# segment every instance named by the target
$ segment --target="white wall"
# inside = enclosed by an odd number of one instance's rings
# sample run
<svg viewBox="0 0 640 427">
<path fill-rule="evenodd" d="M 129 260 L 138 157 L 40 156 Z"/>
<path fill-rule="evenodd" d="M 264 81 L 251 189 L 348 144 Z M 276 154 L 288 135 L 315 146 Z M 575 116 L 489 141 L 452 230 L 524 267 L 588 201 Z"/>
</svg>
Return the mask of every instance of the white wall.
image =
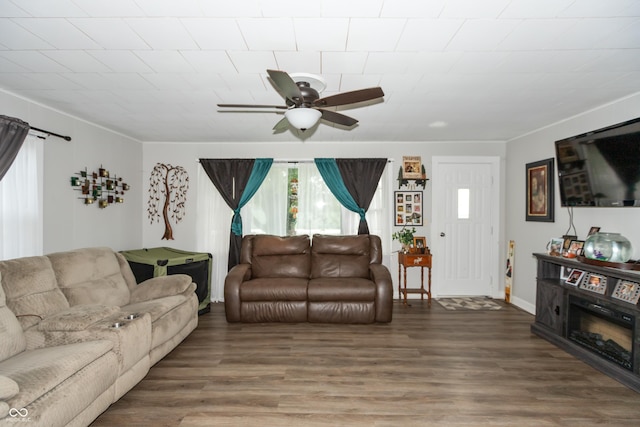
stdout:
<svg viewBox="0 0 640 427">
<path fill-rule="evenodd" d="M 246 158 L 271 157 L 275 159 L 308 160 L 318 157 L 383 157 L 395 160 L 393 176 L 395 180 L 403 155 L 421 156 L 428 178 L 431 174 L 431 156 L 496 156 L 503 160 L 506 150 L 504 142 L 469 142 L 465 143 L 443 142 L 344 143 L 310 142 L 306 141 L 293 143 L 217 143 L 213 144 L 199 143 L 144 143 L 143 154 L 143 172 L 146 189 L 149 185 L 149 176 L 154 166 L 159 163 L 183 166 L 188 171 L 191 185 L 187 198 L 185 218 L 178 224 L 172 223 L 174 237 L 173 241 L 162 240 L 165 225 L 156 222 L 152 226 L 146 218 L 143 227 L 143 247 L 167 246 L 195 252 L 197 244 L 196 212 L 197 200 L 196 187 L 199 158 Z M 424 210 L 426 222 L 419 235 L 424 235 L 429 243 L 432 239 L 430 227 L 430 213 L 432 209 L 431 186 L 428 182 L 424 194 Z M 390 268 L 396 289 L 397 285 L 397 260 L 395 256 L 389 256 L 384 263 Z M 408 278 L 412 287 L 419 282 L 419 269 L 409 269 Z M 220 220 L 230 225 L 231 211 L 220 212 Z M 400 246 L 394 241 L 394 251 Z M 143 200 L 145 210 L 147 200 Z"/>
<path fill-rule="evenodd" d="M 44 253 L 94 246 L 107 246 L 117 250 L 139 247 L 142 240 L 141 222 L 142 212 L 140 201 L 143 196 L 141 184 L 142 145 L 137 141 L 8 93 L 0 91 L 0 111 L 5 115 L 27 121 L 31 126 L 72 137 L 70 142 L 51 136 L 44 143 Z M 79 198 L 79 192 L 73 190 L 70 184 L 70 176 L 86 167 L 89 171 L 96 170 L 102 165 L 112 173 L 123 177 L 132 187 L 125 195 L 125 203 L 112 205 L 102 210 L 96 204 L 85 206 Z"/>
<path fill-rule="evenodd" d="M 629 120 L 640 116 L 640 94 L 635 95 L 558 123 L 507 143 L 506 188 L 506 230 L 505 241 L 515 240 L 515 255 L 514 280 L 512 292 L 514 303 L 531 312 L 535 311 L 535 289 L 536 265 L 532 253 L 544 253 L 547 242 L 553 237 L 560 237 L 567 232 L 569 225 L 569 214 L 567 208 L 561 208 L 557 180 L 557 176 L 554 183 L 555 195 L 555 223 L 525 222 L 525 164 L 540 160 L 555 157 L 554 141 Z M 640 258 L 640 229 L 637 225 L 640 220 L 640 208 L 590 208 L 573 208 L 574 224 L 579 238 L 584 239 L 591 226 L 601 226 L 603 231 L 618 232 L 630 239 L 634 247 L 634 259 Z"/>
</svg>

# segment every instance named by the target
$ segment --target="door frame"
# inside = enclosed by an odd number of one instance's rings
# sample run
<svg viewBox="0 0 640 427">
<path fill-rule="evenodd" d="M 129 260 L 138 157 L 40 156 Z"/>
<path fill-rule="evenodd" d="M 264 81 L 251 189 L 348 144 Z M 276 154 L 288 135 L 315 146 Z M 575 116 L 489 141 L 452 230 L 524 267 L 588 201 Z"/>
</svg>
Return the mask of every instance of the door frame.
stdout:
<svg viewBox="0 0 640 427">
<path fill-rule="evenodd" d="M 432 156 L 432 200 L 444 200 L 443 188 L 439 183 L 438 176 L 440 165 L 449 164 L 489 164 L 492 176 L 491 195 L 491 212 L 490 216 L 491 238 L 486 245 L 486 249 L 489 253 L 490 297 L 495 298 L 504 298 L 504 288 L 502 284 L 502 280 L 500 256 L 500 244 L 502 232 L 500 225 L 502 212 L 501 196 L 501 160 L 499 156 Z M 443 269 L 439 267 L 442 260 L 437 257 L 440 252 L 440 233 L 442 229 L 442 214 L 441 204 L 431 202 L 431 215 L 432 221 L 431 230 L 433 246 L 434 288 L 434 297 L 445 296 L 438 284 L 442 282 L 442 275 Z"/>
</svg>

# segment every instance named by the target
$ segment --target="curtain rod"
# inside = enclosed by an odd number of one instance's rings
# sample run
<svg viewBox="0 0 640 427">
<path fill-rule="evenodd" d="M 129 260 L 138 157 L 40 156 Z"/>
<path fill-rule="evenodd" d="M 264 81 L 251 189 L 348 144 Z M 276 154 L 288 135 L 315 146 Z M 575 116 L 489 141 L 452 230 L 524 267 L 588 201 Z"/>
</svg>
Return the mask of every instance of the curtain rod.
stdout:
<svg viewBox="0 0 640 427">
<path fill-rule="evenodd" d="M 298 160 L 286 159 L 274 159 L 273 162 L 278 164 L 285 163 L 314 163 L 314 159 L 302 159 Z M 394 162 L 394 159 L 387 159 L 387 163 L 390 163 Z M 196 159 L 196 163 L 199 163 L 199 159 Z"/>
<path fill-rule="evenodd" d="M 48 134 L 50 136 L 54 136 L 63 139 L 67 141 L 71 141 L 72 138 L 70 136 L 66 136 L 55 133 L 45 130 L 30 126 L 30 130 L 32 130 Z M 39 137 L 43 139 L 45 138 Z"/>
</svg>

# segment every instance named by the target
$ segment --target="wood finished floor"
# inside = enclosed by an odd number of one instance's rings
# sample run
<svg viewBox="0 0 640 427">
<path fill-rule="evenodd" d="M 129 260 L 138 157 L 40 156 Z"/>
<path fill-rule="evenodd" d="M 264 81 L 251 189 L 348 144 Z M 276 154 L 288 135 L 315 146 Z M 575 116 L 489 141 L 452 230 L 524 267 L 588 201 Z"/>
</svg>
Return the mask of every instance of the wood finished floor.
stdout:
<svg viewBox="0 0 640 427">
<path fill-rule="evenodd" d="M 224 305 L 214 303 L 211 313 L 199 317 L 199 327 L 175 350 L 152 368 L 147 377 L 99 417 L 91 426 L 473 426 L 640 426 L 640 395 L 597 371 L 530 332 L 533 316 L 512 306 L 496 311 L 447 311 L 435 302 L 430 307 L 418 301 L 408 308 L 396 302 L 392 324 L 358 325 L 291 324 L 228 324 L 224 317 Z"/>
</svg>

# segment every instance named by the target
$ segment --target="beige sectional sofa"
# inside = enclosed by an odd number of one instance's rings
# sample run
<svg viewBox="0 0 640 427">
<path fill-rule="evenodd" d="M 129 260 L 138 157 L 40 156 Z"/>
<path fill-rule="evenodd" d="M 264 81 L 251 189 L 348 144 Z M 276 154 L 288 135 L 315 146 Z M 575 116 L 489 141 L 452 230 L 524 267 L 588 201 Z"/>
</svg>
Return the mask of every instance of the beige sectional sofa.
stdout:
<svg viewBox="0 0 640 427">
<path fill-rule="evenodd" d="M 138 285 L 128 264 L 122 255 L 108 248 L 88 248 L 40 256 L 0 261 L 0 409 L 0 426 L 19 421 L 28 421 L 30 426 L 86 426 L 142 379 L 152 366 L 178 345 L 197 325 L 198 300 L 195 291 L 196 285 L 187 274 L 152 278 Z"/>
</svg>

